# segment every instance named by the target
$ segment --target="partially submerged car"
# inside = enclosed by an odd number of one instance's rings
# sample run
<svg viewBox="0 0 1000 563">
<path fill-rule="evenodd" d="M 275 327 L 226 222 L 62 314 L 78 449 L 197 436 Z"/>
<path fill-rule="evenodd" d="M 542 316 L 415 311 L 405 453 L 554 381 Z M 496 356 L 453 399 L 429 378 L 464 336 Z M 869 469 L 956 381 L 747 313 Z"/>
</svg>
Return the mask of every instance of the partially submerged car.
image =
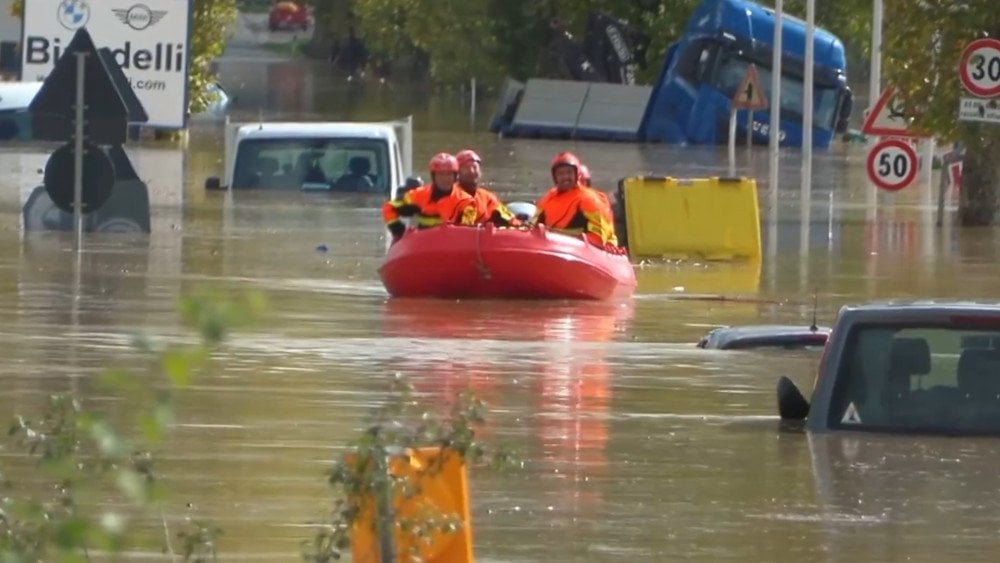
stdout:
<svg viewBox="0 0 1000 563">
<path fill-rule="evenodd" d="M 807 402 L 791 380 L 783 376 L 778 383 L 778 403 L 780 416 L 786 420 L 806 420 L 805 428 L 812 432 L 851 431 L 904 432 L 943 434 L 1000 434 L 1000 304 L 928 301 L 908 303 L 890 302 L 844 307 L 840 313 L 820 362 L 811 400 Z"/>
<path fill-rule="evenodd" d="M 412 169 L 412 120 L 406 119 L 386 122 L 280 122 L 230 123 L 226 126 L 224 177 L 209 177 L 205 184 L 206 189 L 228 188 L 234 190 L 257 189 L 294 190 L 321 192 L 349 192 L 375 194 L 391 199 L 398 196 L 407 185 L 419 184 L 419 179 L 406 177 Z"/>
<path fill-rule="evenodd" d="M 289 0 L 282 0 L 273 4 L 269 13 L 268 24 L 269 30 L 273 32 L 284 29 L 294 29 L 307 30 L 309 26 L 309 14 L 307 8 L 301 3 Z"/>
<path fill-rule="evenodd" d="M 787 325 L 750 325 L 746 326 L 730 326 L 715 328 L 706 335 L 698 342 L 697 347 L 707 349 L 732 350 L 767 348 L 801 349 L 806 348 L 822 348 L 826 343 L 831 331 L 830 327 Z"/>
</svg>

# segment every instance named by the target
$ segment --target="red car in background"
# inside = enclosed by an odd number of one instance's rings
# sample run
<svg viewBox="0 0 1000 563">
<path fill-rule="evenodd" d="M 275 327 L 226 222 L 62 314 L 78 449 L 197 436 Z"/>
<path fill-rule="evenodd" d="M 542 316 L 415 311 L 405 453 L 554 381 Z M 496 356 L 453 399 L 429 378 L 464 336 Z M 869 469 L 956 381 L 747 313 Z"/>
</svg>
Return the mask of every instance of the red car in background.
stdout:
<svg viewBox="0 0 1000 563">
<path fill-rule="evenodd" d="M 309 15 L 307 9 L 301 4 L 297 2 L 289 0 L 284 0 L 273 3 L 269 15 L 269 28 L 271 32 L 283 29 L 299 29 L 304 30 L 308 29 L 309 23 Z"/>
</svg>

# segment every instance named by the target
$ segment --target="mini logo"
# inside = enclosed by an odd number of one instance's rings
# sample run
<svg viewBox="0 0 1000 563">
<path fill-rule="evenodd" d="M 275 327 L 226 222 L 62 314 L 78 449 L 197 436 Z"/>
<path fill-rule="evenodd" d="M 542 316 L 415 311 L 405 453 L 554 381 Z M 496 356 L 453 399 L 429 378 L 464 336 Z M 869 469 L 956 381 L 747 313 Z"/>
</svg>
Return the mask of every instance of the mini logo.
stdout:
<svg viewBox="0 0 1000 563">
<path fill-rule="evenodd" d="M 147 6 L 143 4 L 136 4 L 127 9 L 112 9 L 117 18 L 123 23 L 136 30 L 141 31 L 155 24 L 163 18 L 167 12 L 158 10 L 152 10 Z"/>
<path fill-rule="evenodd" d="M 57 18 L 60 24 L 65 28 L 72 31 L 77 30 L 83 27 L 88 23 L 90 14 L 90 8 L 86 1 L 82 0 L 64 0 L 58 5 Z"/>
</svg>

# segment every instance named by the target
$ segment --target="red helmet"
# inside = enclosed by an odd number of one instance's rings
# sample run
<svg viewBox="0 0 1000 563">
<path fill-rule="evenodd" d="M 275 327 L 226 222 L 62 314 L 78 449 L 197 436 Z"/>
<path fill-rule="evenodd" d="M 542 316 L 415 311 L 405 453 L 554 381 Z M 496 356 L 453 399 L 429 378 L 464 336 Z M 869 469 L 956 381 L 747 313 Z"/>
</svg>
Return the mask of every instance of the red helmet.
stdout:
<svg viewBox="0 0 1000 563">
<path fill-rule="evenodd" d="M 551 170 L 554 178 L 555 169 L 560 166 L 567 165 L 574 167 L 579 178 L 581 163 L 577 156 L 570 152 L 563 152 L 558 154 L 552 159 Z"/>
<path fill-rule="evenodd" d="M 470 162 L 475 162 L 482 163 L 481 157 L 474 151 L 470 149 L 465 149 L 456 154 L 456 158 L 459 166 L 461 167 Z"/>
<path fill-rule="evenodd" d="M 578 170 L 579 179 L 580 183 L 589 185 L 591 181 L 591 175 L 589 169 L 586 165 L 581 163 L 577 170 Z"/>
<path fill-rule="evenodd" d="M 442 172 L 457 173 L 459 169 L 458 160 L 452 155 L 448 153 L 438 153 L 431 158 L 429 165 L 429 171 L 432 173 Z"/>
</svg>

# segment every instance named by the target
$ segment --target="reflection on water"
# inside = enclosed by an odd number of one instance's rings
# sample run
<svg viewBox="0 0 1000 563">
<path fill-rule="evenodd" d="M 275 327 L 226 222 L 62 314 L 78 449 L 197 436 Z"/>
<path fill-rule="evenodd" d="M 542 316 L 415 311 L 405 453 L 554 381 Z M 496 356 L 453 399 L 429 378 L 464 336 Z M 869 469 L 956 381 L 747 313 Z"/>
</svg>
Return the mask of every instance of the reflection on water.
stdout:
<svg viewBox="0 0 1000 563">
<path fill-rule="evenodd" d="M 739 172 L 759 178 L 764 258 L 759 264 L 650 263 L 639 266 L 637 295 L 621 303 L 550 303 L 388 299 L 376 271 L 387 244 L 375 199 L 313 194 L 204 192 L 203 180 L 221 171 L 221 125 L 197 125 L 187 151 L 136 146 L 136 169 L 151 186 L 153 233 L 140 238 L 90 237 L 78 263 L 67 234 L 18 233 L 18 203 L 37 183 L 31 172 L 39 153 L 4 146 L 0 155 L 0 298 L 6 354 L 0 369 L 0 415 L 34 409 L 49 393 L 75 389 L 87 400 L 99 399 L 88 378 L 108 363 L 139 364 L 128 352 L 129 336 L 140 328 L 167 340 L 181 337 L 174 303 L 180 295 L 202 287 L 263 291 L 271 309 L 254 332 L 237 334 L 217 356 L 218 364 L 185 393 L 162 467 L 162 479 L 172 489 L 167 518 L 187 516 L 186 502 L 226 530 L 219 547 L 227 560 L 295 561 L 306 523 L 329 507 L 323 472 L 339 446 L 352 437 L 397 372 L 409 376 L 430 403 L 445 408 L 456 390 L 472 387 L 495 408 L 484 436 L 512 446 L 525 456 L 524 470 L 505 475 L 474 471 L 471 483 L 477 558 L 498 561 L 735 559 L 770 561 L 988 558 L 997 464 L 993 441 L 855 437 L 821 439 L 776 431 L 774 384 L 783 373 L 808 390 L 818 361 L 815 352 L 699 350 L 694 343 L 714 325 L 831 322 L 840 305 L 871 299 L 926 296 L 994 299 L 999 265 L 996 230 L 956 230 L 948 219 L 939 229 L 924 190 L 872 195 L 864 176 L 864 149 L 844 146 L 815 156 L 813 191 L 800 192 L 798 152 L 782 152 L 779 186 L 767 186 L 766 150 L 740 155 Z M 243 115 L 302 115 L 380 120 L 415 113 L 417 163 L 438 151 L 474 147 L 484 158 L 485 180 L 507 199 L 535 199 L 549 185 L 549 157 L 573 149 L 591 165 L 596 185 L 612 190 L 619 178 L 638 173 L 707 177 L 725 168 L 725 148 L 498 139 L 485 132 L 485 116 L 470 124 L 462 92 L 429 95 L 394 84 L 345 84 L 295 65 L 255 63 L 223 69 L 245 83 L 238 106 Z M 5 465 L 13 454 L 0 450 Z"/>
</svg>

